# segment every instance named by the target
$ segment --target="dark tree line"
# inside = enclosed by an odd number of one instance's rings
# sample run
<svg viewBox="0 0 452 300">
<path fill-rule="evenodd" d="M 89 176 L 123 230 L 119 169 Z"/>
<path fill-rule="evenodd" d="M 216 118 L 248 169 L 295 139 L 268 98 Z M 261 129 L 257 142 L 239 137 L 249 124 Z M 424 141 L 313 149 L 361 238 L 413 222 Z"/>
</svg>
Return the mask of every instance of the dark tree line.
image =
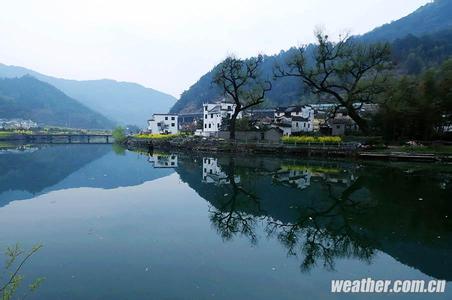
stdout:
<svg viewBox="0 0 452 300">
<path fill-rule="evenodd" d="M 388 87 L 381 100 L 382 104 L 379 112 L 376 116 L 374 122 L 375 132 L 382 134 L 386 139 L 395 140 L 407 138 L 414 138 L 423 140 L 427 140 L 444 137 L 451 128 L 452 124 L 452 59 L 448 59 L 438 69 L 430 69 L 418 76 L 404 76 L 399 78 L 395 78 Z"/>
</svg>

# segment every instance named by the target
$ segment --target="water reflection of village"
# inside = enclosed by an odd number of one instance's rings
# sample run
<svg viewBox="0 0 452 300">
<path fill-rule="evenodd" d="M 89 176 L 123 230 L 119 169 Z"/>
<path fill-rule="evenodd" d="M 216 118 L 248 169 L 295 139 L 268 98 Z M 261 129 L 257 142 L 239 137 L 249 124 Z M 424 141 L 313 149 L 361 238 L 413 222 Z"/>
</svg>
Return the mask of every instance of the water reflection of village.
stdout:
<svg viewBox="0 0 452 300">
<path fill-rule="evenodd" d="M 0 155 L 3 154 L 19 154 L 32 153 L 38 150 L 39 150 L 39 148 L 35 146 L 29 145 L 6 145 L 4 146 L 0 145 Z"/>
<path fill-rule="evenodd" d="M 202 159 L 203 163 L 203 167 L 202 183 L 213 183 L 217 185 L 227 184 L 231 183 L 229 176 L 222 170 L 218 162 L 218 159 L 210 157 L 205 157 Z M 239 184 L 240 180 L 240 176 L 234 176 L 234 182 Z"/>
<path fill-rule="evenodd" d="M 287 250 L 288 255 L 298 257 L 301 271 L 308 271 L 318 266 L 334 270 L 336 260 L 342 258 L 358 259 L 372 264 L 377 251 L 382 251 L 402 262 L 436 278 L 451 279 L 451 260 L 448 254 L 451 249 L 449 232 L 451 224 L 447 218 L 452 209 L 447 199 L 447 191 L 451 190 L 451 184 L 439 184 L 450 177 L 446 174 L 422 177 L 422 172 L 408 171 L 404 168 L 370 166 L 352 162 L 324 161 L 274 157 L 213 155 L 206 157 L 180 154 L 177 171 L 182 180 L 199 193 L 209 204 L 209 217 L 213 226 L 225 241 L 240 237 L 255 243 L 264 236 L 278 240 Z M 428 251 L 434 254 L 419 261 L 419 254 Z"/>
<path fill-rule="evenodd" d="M 178 157 L 176 154 L 156 153 L 149 153 L 148 160 L 151 164 L 153 164 L 154 168 L 176 168 L 178 165 Z"/>
<path fill-rule="evenodd" d="M 346 186 L 352 183 L 355 179 L 353 174 L 345 170 L 341 170 L 334 168 L 318 167 L 299 165 L 283 164 L 278 170 L 273 172 L 272 175 L 273 182 L 300 189 L 308 188 L 311 184 L 311 180 L 321 180 L 328 183 L 339 184 Z M 230 184 L 229 176 L 222 169 L 217 158 L 209 157 L 203 157 L 203 168 L 202 183 L 213 183 L 219 185 L 226 184 Z M 240 175 L 234 175 L 234 183 L 240 183 Z"/>
</svg>

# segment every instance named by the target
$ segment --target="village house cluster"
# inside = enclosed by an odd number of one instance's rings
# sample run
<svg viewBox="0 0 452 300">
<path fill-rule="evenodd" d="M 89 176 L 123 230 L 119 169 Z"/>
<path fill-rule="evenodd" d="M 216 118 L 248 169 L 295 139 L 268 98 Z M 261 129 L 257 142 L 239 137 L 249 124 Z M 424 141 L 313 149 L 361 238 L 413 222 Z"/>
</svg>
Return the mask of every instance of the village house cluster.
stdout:
<svg viewBox="0 0 452 300">
<path fill-rule="evenodd" d="M 335 110 L 335 104 L 312 104 L 308 105 L 294 105 L 286 107 L 282 107 L 261 109 L 252 109 L 239 113 L 237 117 L 238 120 L 246 117 L 253 125 L 256 132 L 261 132 L 263 129 L 268 130 L 278 131 L 280 135 L 288 136 L 316 132 L 320 132 L 325 135 L 343 135 L 348 131 L 357 131 L 358 128 L 353 120 L 347 115 L 346 110 Z M 153 134 L 178 134 L 180 131 L 191 132 L 198 136 L 211 137 L 227 137 L 227 129 L 222 126 L 224 121 L 231 118 L 236 106 L 235 104 L 224 99 L 211 103 L 203 103 L 202 112 L 185 114 L 154 114 L 152 118 L 148 121 L 148 131 Z M 372 105 L 363 105 L 360 109 L 360 113 L 364 114 L 373 113 L 379 108 Z M 246 136 L 252 138 L 257 135 L 249 132 Z M 334 115 L 331 114 L 335 111 Z"/>
<path fill-rule="evenodd" d="M 0 130 L 27 130 L 38 127 L 37 123 L 31 120 L 15 119 L 0 119 Z"/>
</svg>

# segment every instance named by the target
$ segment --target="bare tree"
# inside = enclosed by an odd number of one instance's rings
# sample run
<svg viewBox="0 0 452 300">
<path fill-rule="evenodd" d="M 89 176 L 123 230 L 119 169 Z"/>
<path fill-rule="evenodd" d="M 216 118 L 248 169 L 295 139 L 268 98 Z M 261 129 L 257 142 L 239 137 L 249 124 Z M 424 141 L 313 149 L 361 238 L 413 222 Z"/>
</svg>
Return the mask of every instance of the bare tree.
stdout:
<svg viewBox="0 0 452 300">
<path fill-rule="evenodd" d="M 299 47 L 293 56 L 288 60 L 284 66 L 276 65 L 274 71 L 274 77 L 299 77 L 314 95 L 327 97 L 337 104 L 335 112 L 340 108 L 345 108 L 350 116 L 364 133 L 369 133 L 368 121 L 357 113 L 365 103 L 374 103 L 376 96 L 384 91 L 384 84 L 387 78 L 387 70 L 391 67 L 390 60 L 390 49 L 387 43 L 372 44 L 372 45 L 360 43 L 348 36 L 340 37 L 339 42 L 331 42 L 326 34 L 320 31 L 316 35 L 318 43 L 311 58 L 305 46 Z"/>
<path fill-rule="evenodd" d="M 235 108 L 231 117 L 231 121 L 229 127 L 231 141 L 235 139 L 236 120 L 240 112 L 264 102 L 266 92 L 270 91 L 272 87 L 270 80 L 261 80 L 259 72 L 259 67 L 263 61 L 263 56 L 259 55 L 258 57 L 244 60 L 231 56 L 227 57 L 219 66 L 214 77 L 213 82 L 222 88 L 225 95 L 232 99 L 235 104 Z"/>
</svg>

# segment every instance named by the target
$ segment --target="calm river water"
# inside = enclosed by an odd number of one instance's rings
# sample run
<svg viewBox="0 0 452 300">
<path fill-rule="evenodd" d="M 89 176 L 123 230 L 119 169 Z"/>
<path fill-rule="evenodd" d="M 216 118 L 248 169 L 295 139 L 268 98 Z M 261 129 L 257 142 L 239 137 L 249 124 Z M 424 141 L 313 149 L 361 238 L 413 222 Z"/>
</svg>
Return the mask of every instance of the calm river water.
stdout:
<svg viewBox="0 0 452 300">
<path fill-rule="evenodd" d="M 42 276 L 47 279 L 30 299 L 360 299 L 452 299 L 452 167 L 427 164 L 364 163 L 253 156 L 206 155 L 185 153 L 136 153 L 113 148 L 108 145 L 56 145 L 29 147 L 18 150 L 0 150 L 0 250 L 19 242 L 24 249 L 40 242 L 44 247 L 22 268 L 25 281 Z M 367 279 L 444 279 L 448 281 L 445 294 L 331 294 L 331 279 Z"/>
</svg>

